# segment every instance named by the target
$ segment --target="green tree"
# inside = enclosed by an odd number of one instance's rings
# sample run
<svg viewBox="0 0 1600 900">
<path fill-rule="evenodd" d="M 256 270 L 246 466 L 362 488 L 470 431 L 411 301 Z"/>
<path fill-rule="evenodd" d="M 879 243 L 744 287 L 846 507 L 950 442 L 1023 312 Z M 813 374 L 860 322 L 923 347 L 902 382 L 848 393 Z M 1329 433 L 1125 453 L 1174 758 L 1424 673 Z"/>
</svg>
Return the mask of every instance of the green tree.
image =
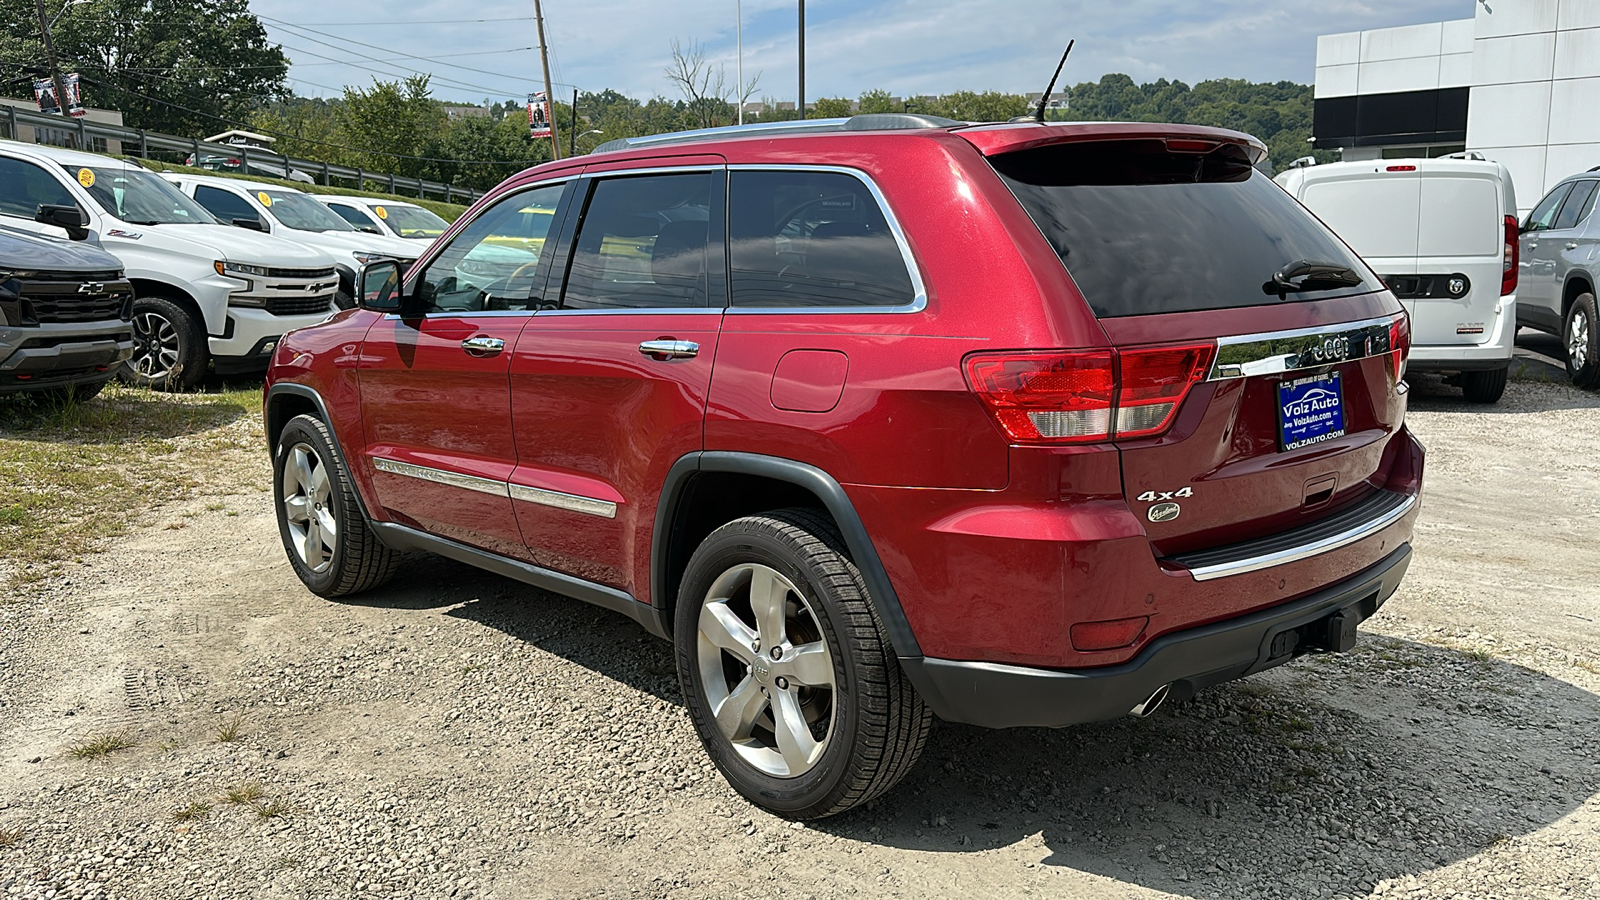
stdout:
<svg viewBox="0 0 1600 900">
<path fill-rule="evenodd" d="M 347 145 L 359 149 L 354 163 L 374 170 L 414 177 L 422 175 L 429 165 L 418 157 L 423 157 L 445 137 L 449 120 L 439 103 L 430 97 L 429 76 L 415 75 L 396 82 L 375 81 L 369 89 L 345 87 L 343 103 L 337 108 L 341 136 Z"/>
<path fill-rule="evenodd" d="M 938 97 L 932 108 L 920 108 L 916 111 L 963 121 L 986 122 L 1004 122 L 1013 117 L 1025 114 L 1028 110 L 1026 96 L 992 91 L 977 93 L 970 91 L 959 91 Z"/>
<path fill-rule="evenodd" d="M 852 106 L 852 101 L 847 98 L 818 98 L 814 103 L 811 110 L 815 118 L 827 118 L 848 117 L 854 114 Z"/>
<path fill-rule="evenodd" d="M 902 112 L 901 105 L 894 102 L 890 93 L 886 90 L 874 89 L 863 93 L 859 98 L 859 112 L 865 114 Z"/>
<path fill-rule="evenodd" d="M 122 111 L 127 124 L 155 131 L 200 136 L 228 129 L 228 123 L 242 121 L 261 101 L 286 97 L 287 61 L 280 47 L 270 42 L 262 25 L 249 11 L 247 0 L 93 0 L 67 8 L 51 31 L 63 71 L 82 75 L 85 104 Z M 12 96 L 32 98 L 28 75 L 44 76 L 46 63 L 39 38 L 34 0 L 0 0 L 0 71 L 23 77 L 5 79 L 3 90 Z M 60 9 L 60 3 L 50 3 L 52 12 Z"/>
</svg>

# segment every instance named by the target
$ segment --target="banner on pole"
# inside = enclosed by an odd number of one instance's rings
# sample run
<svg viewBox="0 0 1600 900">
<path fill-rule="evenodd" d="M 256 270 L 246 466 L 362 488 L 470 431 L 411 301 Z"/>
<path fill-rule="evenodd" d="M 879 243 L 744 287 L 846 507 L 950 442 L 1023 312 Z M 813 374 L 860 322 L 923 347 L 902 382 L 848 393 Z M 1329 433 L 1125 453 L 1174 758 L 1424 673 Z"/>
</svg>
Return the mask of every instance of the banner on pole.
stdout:
<svg viewBox="0 0 1600 900">
<path fill-rule="evenodd" d="M 62 115 L 62 106 L 57 94 L 54 79 L 35 80 L 33 84 L 35 96 L 41 112 L 54 115 Z M 66 114 L 75 117 L 84 116 L 86 112 L 81 101 L 80 80 L 77 72 L 61 76 L 66 95 Z"/>
<path fill-rule="evenodd" d="M 543 91 L 531 94 L 528 99 L 529 133 L 531 138 L 548 138 L 552 135 L 549 105 L 546 95 Z"/>
</svg>

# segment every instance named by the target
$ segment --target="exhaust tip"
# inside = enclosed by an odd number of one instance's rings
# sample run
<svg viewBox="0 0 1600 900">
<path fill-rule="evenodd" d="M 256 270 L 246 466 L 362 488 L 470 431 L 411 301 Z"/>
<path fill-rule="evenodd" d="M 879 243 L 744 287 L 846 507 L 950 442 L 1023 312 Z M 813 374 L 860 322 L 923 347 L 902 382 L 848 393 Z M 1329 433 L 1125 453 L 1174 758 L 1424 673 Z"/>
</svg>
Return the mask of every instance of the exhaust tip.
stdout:
<svg viewBox="0 0 1600 900">
<path fill-rule="evenodd" d="M 1147 717 L 1163 704 L 1170 694 L 1171 684 L 1167 683 L 1159 687 L 1146 699 L 1132 708 L 1128 714 L 1141 718 Z"/>
</svg>

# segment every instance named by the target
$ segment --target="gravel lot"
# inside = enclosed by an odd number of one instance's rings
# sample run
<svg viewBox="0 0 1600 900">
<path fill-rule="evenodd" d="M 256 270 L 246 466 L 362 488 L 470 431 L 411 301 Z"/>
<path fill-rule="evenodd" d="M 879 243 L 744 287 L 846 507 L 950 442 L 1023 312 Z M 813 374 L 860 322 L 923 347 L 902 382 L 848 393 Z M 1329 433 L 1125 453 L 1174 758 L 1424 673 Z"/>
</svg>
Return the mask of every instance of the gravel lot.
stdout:
<svg viewBox="0 0 1600 900">
<path fill-rule="evenodd" d="M 269 504 L 265 453 L 221 453 L 194 498 L 153 507 L 133 530 L 56 581 L 0 608 L 0 898 L 581 897 L 1069 896 L 1074 897 L 1600 897 L 1600 596 L 1593 556 L 1600 527 L 1600 396 L 1570 389 L 1543 361 L 1528 357 L 1500 406 L 1474 409 L 1436 381 L 1416 383 L 1410 421 L 1430 451 L 1426 501 L 1409 578 L 1348 655 L 1310 658 L 1138 719 L 1061 731 L 938 727 L 921 764 L 898 790 L 865 810 L 802 828 L 744 804 L 707 766 L 680 705 L 669 649 L 620 617 L 435 558 L 412 558 L 393 586 L 340 604 L 309 596 L 284 564 Z M 249 436 L 259 425 L 247 415 L 221 428 Z M 133 745 L 99 757 L 112 735 Z"/>
</svg>

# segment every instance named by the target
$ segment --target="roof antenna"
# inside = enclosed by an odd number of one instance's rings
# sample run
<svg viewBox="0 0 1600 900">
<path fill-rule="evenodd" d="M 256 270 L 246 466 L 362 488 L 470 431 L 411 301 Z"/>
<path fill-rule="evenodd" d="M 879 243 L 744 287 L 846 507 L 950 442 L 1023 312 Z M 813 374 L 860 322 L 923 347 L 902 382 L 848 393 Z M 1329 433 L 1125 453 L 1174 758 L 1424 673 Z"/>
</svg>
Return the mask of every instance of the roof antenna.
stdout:
<svg viewBox="0 0 1600 900">
<path fill-rule="evenodd" d="M 1071 39 L 1056 70 L 1039 102 L 1034 118 L 1040 124 L 1044 124 L 1046 107 L 1057 80 L 1076 40 Z"/>
</svg>

